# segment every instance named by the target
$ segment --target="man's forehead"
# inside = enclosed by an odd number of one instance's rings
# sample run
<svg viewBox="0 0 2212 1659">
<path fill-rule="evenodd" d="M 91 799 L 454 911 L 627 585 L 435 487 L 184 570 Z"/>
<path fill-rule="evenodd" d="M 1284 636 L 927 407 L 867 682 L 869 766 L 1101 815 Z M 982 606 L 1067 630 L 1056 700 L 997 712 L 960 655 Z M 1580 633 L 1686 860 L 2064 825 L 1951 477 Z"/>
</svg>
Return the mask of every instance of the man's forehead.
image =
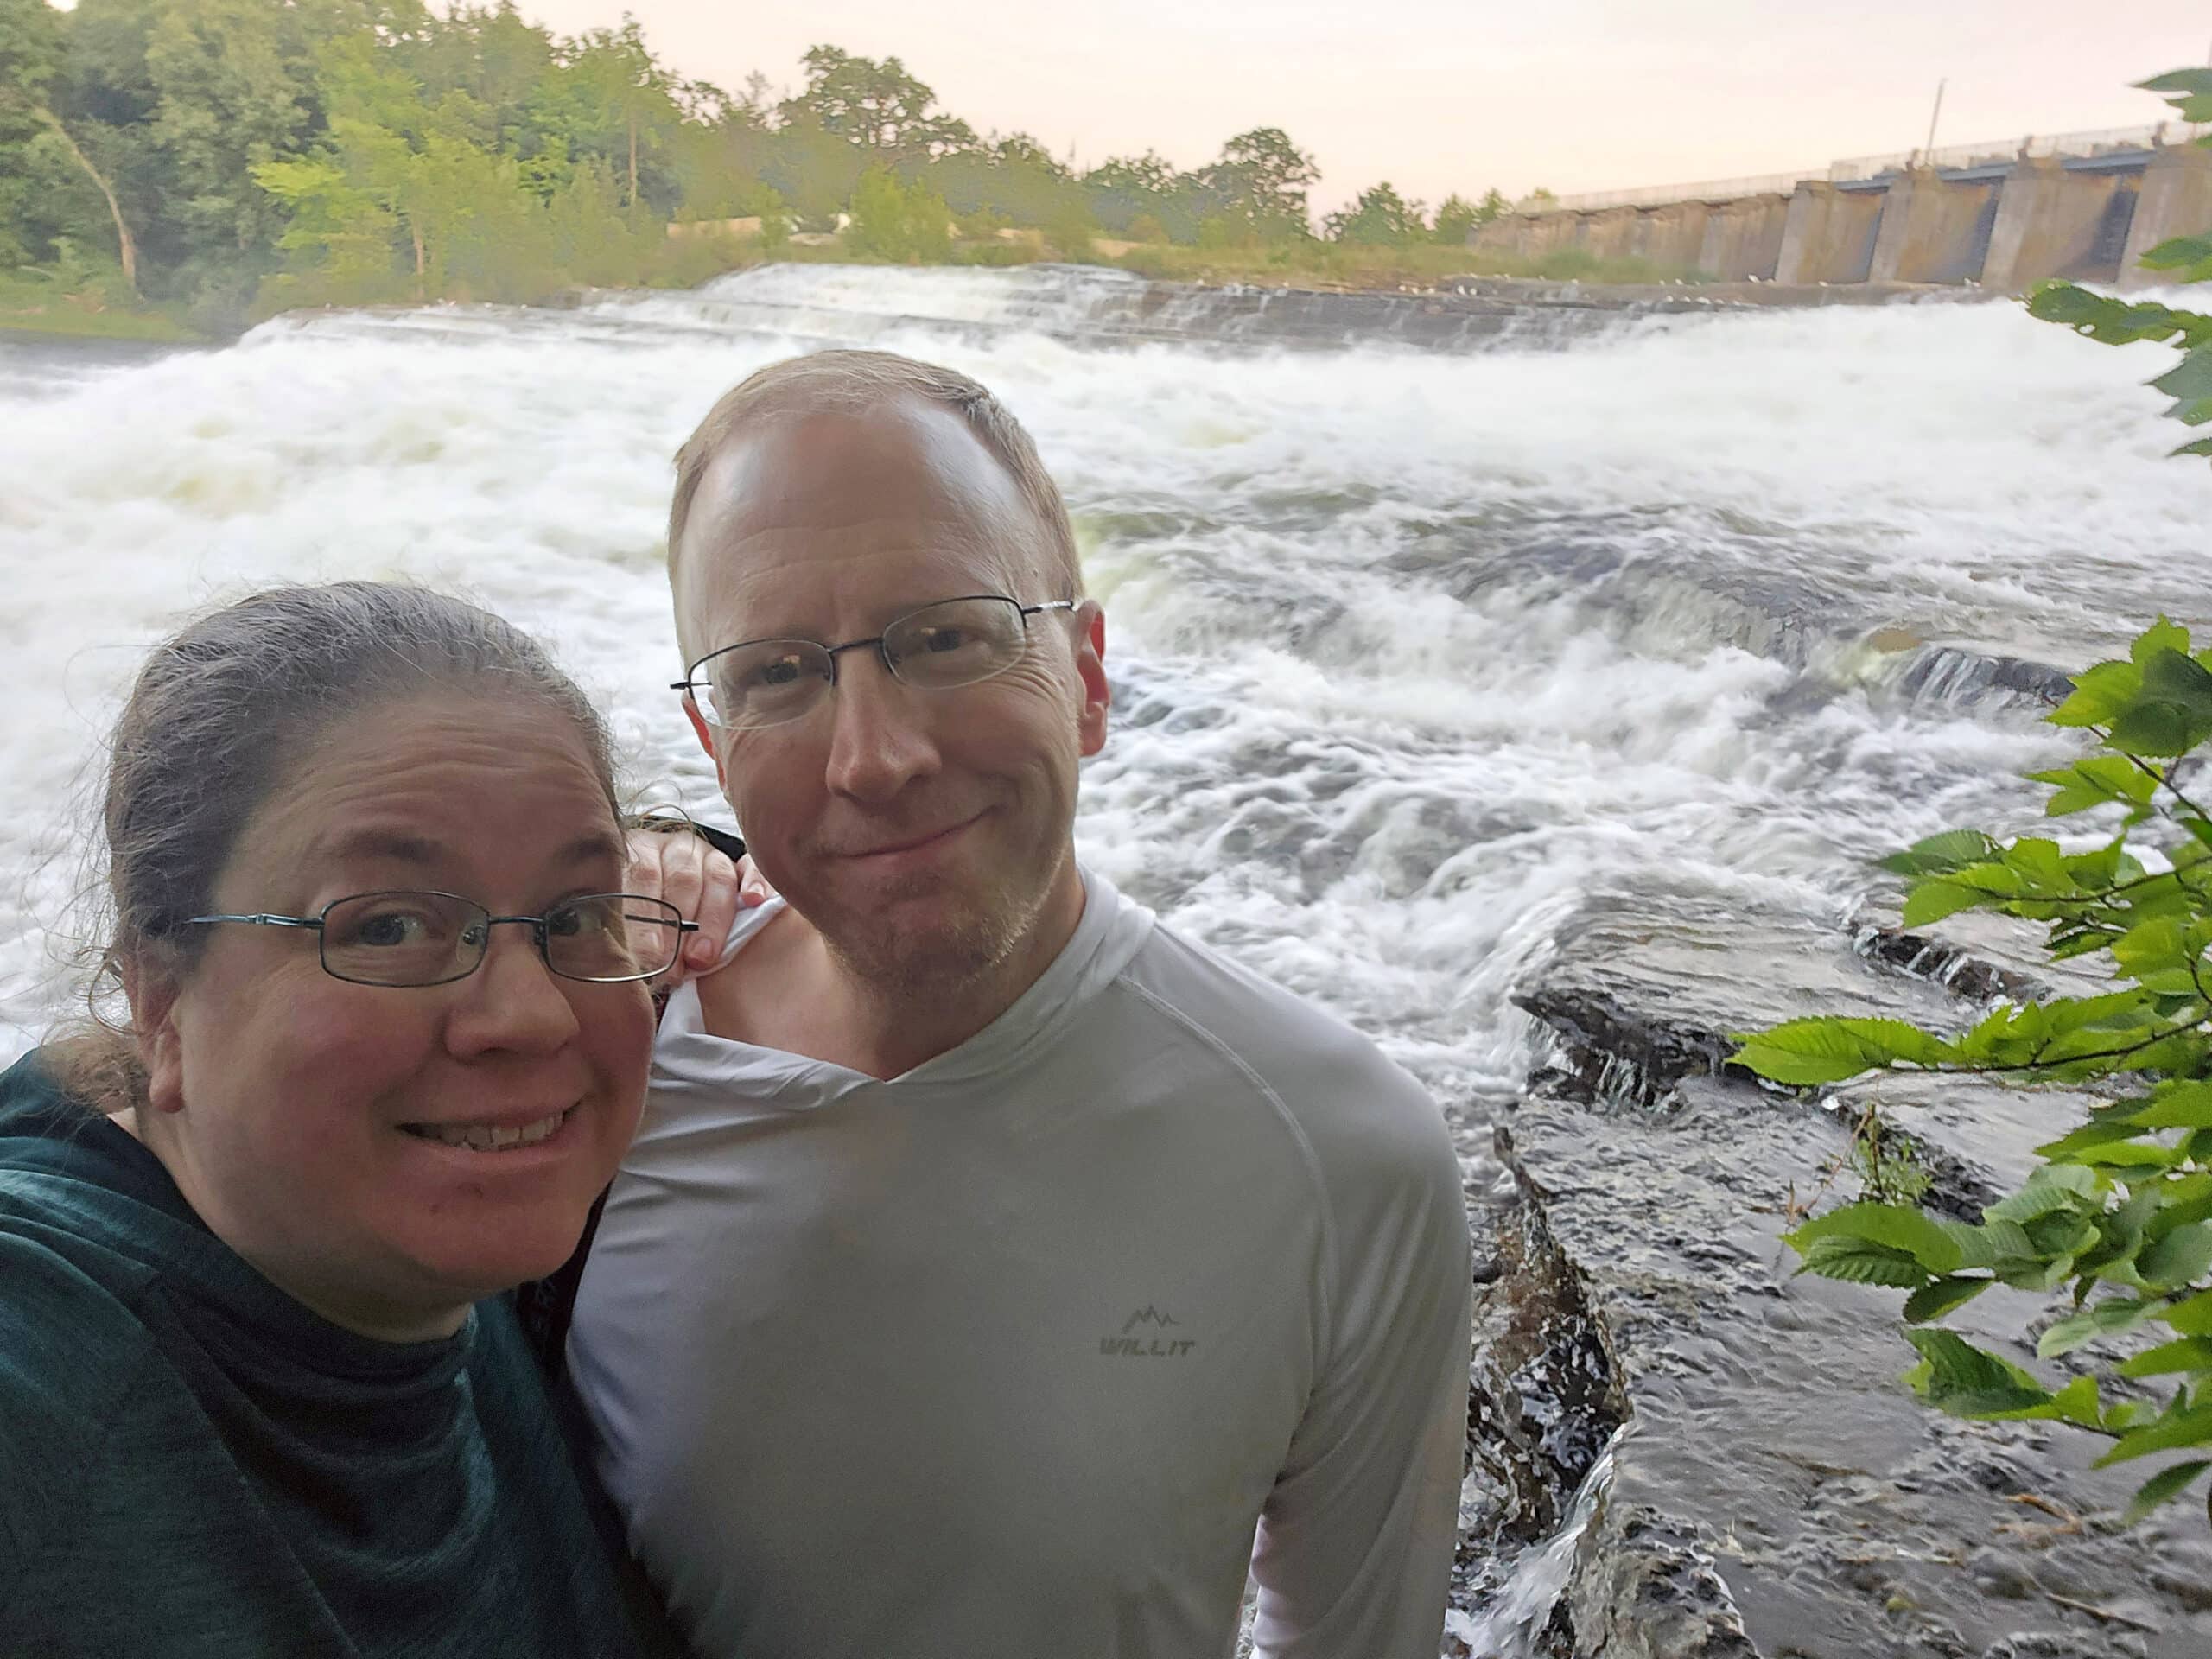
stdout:
<svg viewBox="0 0 2212 1659">
<path fill-rule="evenodd" d="M 677 602 L 687 620 L 721 633 L 748 615 L 810 609 L 832 594 L 860 594 L 887 607 L 1006 587 L 1036 564 L 1038 532 L 1020 489 L 998 460 L 953 412 L 912 400 L 856 411 L 818 411 L 770 417 L 736 432 L 707 464 L 684 535 Z"/>
<path fill-rule="evenodd" d="M 724 441 L 705 467 L 692 511 L 694 523 L 711 537 L 742 536 L 769 528 L 835 528 L 888 518 L 950 524 L 999 522 L 1022 514 L 1026 505 L 1012 475 L 963 419 L 949 410 L 913 398 L 898 398 L 863 408 L 771 412 L 747 423 Z"/>
</svg>

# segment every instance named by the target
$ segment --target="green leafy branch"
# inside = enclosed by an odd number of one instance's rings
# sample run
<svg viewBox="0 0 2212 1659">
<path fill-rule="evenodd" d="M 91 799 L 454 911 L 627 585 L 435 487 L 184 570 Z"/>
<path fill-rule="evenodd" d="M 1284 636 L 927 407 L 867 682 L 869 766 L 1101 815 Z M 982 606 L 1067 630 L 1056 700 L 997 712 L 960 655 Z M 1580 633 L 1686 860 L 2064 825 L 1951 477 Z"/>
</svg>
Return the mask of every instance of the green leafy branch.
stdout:
<svg viewBox="0 0 2212 1659">
<path fill-rule="evenodd" d="M 2179 364 L 2149 384 L 2173 399 L 2167 416 L 2195 428 L 2212 422 L 2212 317 L 2152 302 L 2130 303 L 2057 278 L 2037 285 L 2028 296 L 2028 308 L 2035 317 L 2063 324 L 2104 344 L 2124 344 L 2146 340 L 2170 343 L 2183 354 Z M 2139 262 L 2143 268 L 2168 273 L 2177 284 L 2212 280 L 2212 230 L 2203 234 L 2171 238 L 2149 249 Z M 2175 71 L 2138 85 L 2162 95 L 2183 121 L 2198 124 L 2212 122 L 2212 67 Z M 2212 435 L 2180 445 L 2172 454 L 2212 457 Z M 2212 143 L 2211 136 L 2196 142 Z"/>
<path fill-rule="evenodd" d="M 1984 1210 L 1978 1224 L 1936 1217 L 1905 1202 L 1858 1202 L 1812 1218 L 1784 1236 L 1808 1273 L 1907 1292 L 1903 1311 L 1919 1361 L 1905 1379 L 1932 1406 L 1968 1419 L 2056 1421 L 2112 1440 L 2104 1465 L 2212 1446 L 2212 819 L 2183 782 L 2187 764 L 2212 738 L 2212 651 L 2192 652 L 2188 631 L 2163 617 L 2133 641 L 2128 658 L 2092 666 L 2050 721 L 2094 735 L 2098 752 L 2033 778 L 2050 787 L 2050 817 L 2116 808 L 2119 833 L 2088 851 L 2067 853 L 2055 838 L 1946 831 L 1882 862 L 1911 881 L 1904 920 L 1919 927 L 1973 908 L 2042 923 L 2052 959 L 2107 955 L 2118 989 L 1997 1006 L 1964 1033 L 1943 1033 L 1897 1020 L 1813 1017 L 1741 1035 L 1735 1060 L 1776 1084 L 1816 1088 L 1878 1071 L 1959 1073 L 2126 1089 L 2070 1133 L 2037 1149 L 2041 1162 L 2020 1191 Z M 2056 1359 L 2103 1337 L 2162 1325 L 2164 1339 L 2126 1361 L 2057 1387 L 1936 1323 L 1997 1284 L 2068 1301 L 2035 1345 L 2039 1358 Z M 2186 1491 L 2212 1466 L 2209 1456 L 2171 1462 L 2142 1484 L 2128 1510 L 2131 1520 Z M 2162 1402 L 2107 1395 L 2120 1379 L 2171 1389 Z"/>
</svg>

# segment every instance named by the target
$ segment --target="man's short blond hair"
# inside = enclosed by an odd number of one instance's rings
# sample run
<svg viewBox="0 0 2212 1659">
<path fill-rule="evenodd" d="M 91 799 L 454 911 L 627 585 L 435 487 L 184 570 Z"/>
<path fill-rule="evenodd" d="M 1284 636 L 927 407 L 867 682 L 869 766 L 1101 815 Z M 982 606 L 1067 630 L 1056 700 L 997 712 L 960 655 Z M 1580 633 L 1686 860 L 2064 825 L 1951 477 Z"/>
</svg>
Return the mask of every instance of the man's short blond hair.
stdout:
<svg viewBox="0 0 2212 1659">
<path fill-rule="evenodd" d="M 1084 582 L 1072 526 L 1062 497 L 1023 426 L 984 385 L 957 371 L 889 353 L 861 350 L 829 350 L 791 359 L 757 371 L 722 396 L 677 452 L 676 485 L 669 515 L 667 544 L 670 579 L 675 583 L 683 536 L 704 472 L 714 457 L 738 430 L 754 420 L 818 412 L 856 412 L 877 408 L 901 397 L 918 398 L 956 412 L 1010 474 L 1044 533 L 1042 573 L 1055 589 L 1049 598 L 1081 597 Z"/>
</svg>

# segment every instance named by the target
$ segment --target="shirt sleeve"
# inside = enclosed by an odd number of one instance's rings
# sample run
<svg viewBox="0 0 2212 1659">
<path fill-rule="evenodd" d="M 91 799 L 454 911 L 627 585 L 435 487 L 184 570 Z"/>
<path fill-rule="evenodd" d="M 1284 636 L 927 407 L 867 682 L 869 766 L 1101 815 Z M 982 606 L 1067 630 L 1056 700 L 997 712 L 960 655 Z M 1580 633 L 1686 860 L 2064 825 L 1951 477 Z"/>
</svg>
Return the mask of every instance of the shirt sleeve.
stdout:
<svg viewBox="0 0 2212 1659">
<path fill-rule="evenodd" d="M 1459 1162 L 1437 1108 L 1399 1073 L 1405 1105 L 1380 1126 L 1369 1115 L 1359 1144 L 1339 1159 L 1338 1179 L 1325 1173 L 1338 1261 L 1328 1313 L 1329 1356 L 1262 1515 L 1252 1567 L 1259 1587 L 1255 1659 L 1436 1659 L 1454 1549 L 1465 1444 L 1471 1334 L 1470 1244 Z"/>
</svg>

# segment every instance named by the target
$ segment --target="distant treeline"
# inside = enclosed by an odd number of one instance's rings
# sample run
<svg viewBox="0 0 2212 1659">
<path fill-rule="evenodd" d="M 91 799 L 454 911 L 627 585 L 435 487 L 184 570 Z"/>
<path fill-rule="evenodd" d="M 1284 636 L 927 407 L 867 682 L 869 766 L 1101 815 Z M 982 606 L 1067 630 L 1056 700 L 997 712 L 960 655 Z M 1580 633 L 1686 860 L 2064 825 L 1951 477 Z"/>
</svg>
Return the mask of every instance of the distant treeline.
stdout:
<svg viewBox="0 0 2212 1659">
<path fill-rule="evenodd" d="M 758 218 L 769 251 L 796 233 L 844 228 L 847 255 L 893 260 L 1012 258 L 1006 229 L 1065 257 L 1084 257 L 1096 238 L 1234 251 L 1312 243 L 1313 159 L 1278 128 L 1231 137 L 1212 163 L 1185 173 L 1152 152 L 1079 169 L 1024 134 L 980 136 L 893 57 L 877 61 L 820 45 L 804 54 L 804 87 L 781 99 L 755 73 L 739 94 L 677 75 L 648 48 L 635 21 L 564 39 L 524 21 L 511 3 L 436 14 L 412 0 L 85 0 L 66 14 L 39 0 L 0 0 L 0 276 L 177 308 L 213 327 L 295 304 L 451 297 L 526 301 L 571 284 L 696 280 L 729 258 L 709 238 L 669 238 L 668 222 Z M 1382 182 L 1319 225 L 1319 237 L 1340 245 L 1463 244 L 1471 228 L 1507 207 L 1499 194 L 1447 199 L 1433 215 Z"/>
</svg>

